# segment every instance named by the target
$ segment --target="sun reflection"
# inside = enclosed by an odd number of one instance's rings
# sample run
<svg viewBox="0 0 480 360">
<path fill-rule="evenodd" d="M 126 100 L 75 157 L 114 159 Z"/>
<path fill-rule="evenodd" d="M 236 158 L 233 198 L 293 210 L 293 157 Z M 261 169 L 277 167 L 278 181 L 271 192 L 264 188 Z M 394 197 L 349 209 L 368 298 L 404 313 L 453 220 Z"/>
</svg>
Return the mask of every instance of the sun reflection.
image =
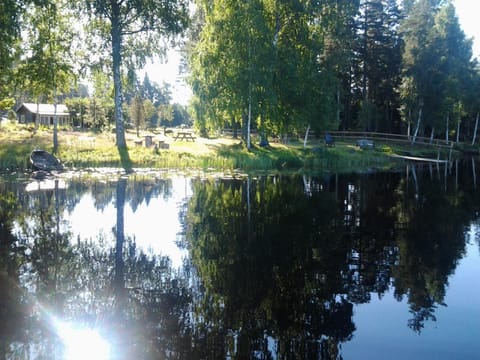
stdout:
<svg viewBox="0 0 480 360">
<path fill-rule="evenodd" d="M 55 319 L 54 324 L 56 331 L 64 346 L 63 359 L 66 360 L 78 360 L 82 359 L 95 360 L 106 360 L 110 359 L 110 345 L 106 339 L 95 329 L 84 327 L 78 327 L 74 325 L 57 320 Z"/>
</svg>

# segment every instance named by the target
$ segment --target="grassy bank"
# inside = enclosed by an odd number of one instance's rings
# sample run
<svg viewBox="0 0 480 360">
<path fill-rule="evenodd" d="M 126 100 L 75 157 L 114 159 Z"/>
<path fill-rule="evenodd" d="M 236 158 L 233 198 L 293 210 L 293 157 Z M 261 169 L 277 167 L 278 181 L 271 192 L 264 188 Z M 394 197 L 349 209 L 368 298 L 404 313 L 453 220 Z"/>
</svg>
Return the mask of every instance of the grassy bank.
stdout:
<svg viewBox="0 0 480 360">
<path fill-rule="evenodd" d="M 393 153 L 446 158 L 448 153 L 437 153 L 436 149 L 416 148 L 377 144 L 375 149 L 360 149 L 352 143 L 346 142 L 337 143 L 335 147 L 327 147 L 319 140 L 310 141 L 305 149 L 300 141 L 291 141 L 287 144 L 272 143 L 269 147 L 253 146 L 249 152 L 239 139 L 223 137 L 206 139 L 197 137 L 194 142 L 174 141 L 173 134 L 143 133 L 139 139 L 134 132 L 127 131 L 126 135 L 131 165 L 135 168 L 161 168 L 190 169 L 232 171 L 237 169 L 244 172 L 264 170 L 269 171 L 295 171 L 318 172 L 355 171 L 369 169 L 387 169 L 396 166 L 401 160 L 387 156 Z M 123 167 L 115 143 L 115 134 L 106 132 L 101 133 L 59 130 L 59 149 L 58 156 L 67 168 L 105 167 Z M 7 171 L 28 169 L 29 165 L 29 153 L 36 148 L 51 150 L 53 135 L 51 129 L 41 129 L 35 130 L 30 126 L 8 124 L 0 126 L 0 170 Z M 143 135 L 152 135 L 156 144 L 159 139 L 170 145 L 168 150 L 140 145 L 136 145 L 134 141 L 143 140 Z"/>
</svg>

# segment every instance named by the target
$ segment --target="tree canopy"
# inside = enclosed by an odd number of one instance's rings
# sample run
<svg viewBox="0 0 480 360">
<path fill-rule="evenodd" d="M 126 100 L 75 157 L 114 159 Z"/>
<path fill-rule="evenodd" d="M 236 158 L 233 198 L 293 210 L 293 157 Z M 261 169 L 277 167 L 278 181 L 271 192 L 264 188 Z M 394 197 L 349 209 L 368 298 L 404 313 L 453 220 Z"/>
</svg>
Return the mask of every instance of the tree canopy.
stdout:
<svg viewBox="0 0 480 360">
<path fill-rule="evenodd" d="M 359 0 L 344 2 L 329 0 L 318 2 L 299 0 L 252 0 L 241 2 L 229 0 L 197 0 L 191 8 L 186 0 L 98 1 L 26 0 L 12 3 L 8 1 L 1 3 L 0 80 L 0 101 L 11 105 L 10 98 L 22 99 L 48 95 L 52 88 L 52 69 L 55 68 L 57 91 L 63 75 L 69 73 L 79 79 L 88 77 L 95 84 L 100 73 L 112 82 L 111 90 L 95 91 L 92 109 L 109 97 L 112 108 L 102 105 L 102 117 L 92 121 L 102 127 L 111 122 L 115 124 L 117 147 L 125 148 L 123 101 L 130 103 L 137 91 L 143 100 L 149 100 L 157 114 L 159 106 L 170 103 L 170 89 L 158 87 L 147 77 L 141 82 L 136 77 L 136 70 L 143 67 L 148 57 L 163 57 L 166 49 L 178 35 L 188 29 L 183 50 L 185 56 L 183 66 L 189 74 L 188 80 L 194 95 L 190 106 L 195 125 L 202 134 L 221 128 L 243 129 L 242 136 L 247 137 L 251 128 L 256 129 L 264 140 L 270 135 L 301 134 L 310 129 L 318 133 L 334 130 L 378 131 L 451 138 L 475 138 L 473 120 L 479 111 L 480 104 L 475 95 L 480 78 L 476 59 L 472 59 L 472 42 L 462 30 L 453 5 L 450 1 L 432 0 Z M 72 16 L 83 20 L 69 28 Z M 158 117 L 152 114 L 148 123 L 158 124 Z M 23 90 L 15 84 L 26 84 Z M 58 90 L 66 96 L 69 90 Z M 48 40 L 50 52 L 45 51 Z"/>
<path fill-rule="evenodd" d="M 347 2 L 329 1 L 321 2 L 258 0 L 240 3 L 226 0 L 209 1 L 198 0 L 196 21 L 201 24 L 190 35 L 189 63 L 191 72 L 190 82 L 195 96 L 197 120 L 199 128 L 235 126 L 237 121 L 245 127 L 248 110 L 252 110 L 253 124 L 261 133 L 281 133 L 304 132 L 308 127 L 320 131 L 340 129 L 404 133 L 410 130 L 408 124 L 416 122 L 416 133 L 434 133 L 438 136 L 446 131 L 445 116 L 450 113 L 460 117 L 478 111 L 473 103 L 466 100 L 478 75 L 476 60 L 472 59 L 472 44 L 462 31 L 452 3 L 448 1 L 420 0 L 398 2 L 393 0 L 363 0 Z"/>
</svg>

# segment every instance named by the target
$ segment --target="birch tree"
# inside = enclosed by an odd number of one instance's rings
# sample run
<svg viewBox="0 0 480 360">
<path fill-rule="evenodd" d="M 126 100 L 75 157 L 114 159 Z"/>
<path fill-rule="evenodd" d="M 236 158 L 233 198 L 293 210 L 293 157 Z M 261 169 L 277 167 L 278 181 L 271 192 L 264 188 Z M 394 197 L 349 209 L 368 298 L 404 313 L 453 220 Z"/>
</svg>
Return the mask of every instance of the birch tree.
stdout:
<svg viewBox="0 0 480 360">
<path fill-rule="evenodd" d="M 122 107 L 123 100 L 122 83 L 122 71 L 126 66 L 131 70 L 144 65 L 147 58 L 161 54 L 165 51 L 166 41 L 181 33 L 186 28 L 188 21 L 188 0 L 182 0 L 88 0 L 76 1 L 72 0 L 72 4 L 82 11 L 89 18 L 90 35 L 96 35 L 104 48 L 109 49 L 109 53 L 104 60 L 110 63 L 113 76 L 114 88 L 114 112 L 116 135 L 116 145 L 121 153 L 127 148 L 124 129 L 124 123 Z"/>
<path fill-rule="evenodd" d="M 57 96 L 65 92 L 71 88 L 75 78 L 73 63 L 75 56 L 71 46 L 74 36 L 73 31 L 70 25 L 72 21 L 71 13 L 67 10 L 65 0 L 51 0 L 43 2 L 38 5 L 31 5 L 26 14 L 25 38 L 23 51 L 25 55 L 20 65 L 17 69 L 17 75 L 22 87 L 36 98 L 38 103 L 41 96 L 53 102 L 55 110 L 54 118 L 53 145 L 53 151 L 57 152 L 58 146 L 57 119 L 56 114 Z"/>
</svg>

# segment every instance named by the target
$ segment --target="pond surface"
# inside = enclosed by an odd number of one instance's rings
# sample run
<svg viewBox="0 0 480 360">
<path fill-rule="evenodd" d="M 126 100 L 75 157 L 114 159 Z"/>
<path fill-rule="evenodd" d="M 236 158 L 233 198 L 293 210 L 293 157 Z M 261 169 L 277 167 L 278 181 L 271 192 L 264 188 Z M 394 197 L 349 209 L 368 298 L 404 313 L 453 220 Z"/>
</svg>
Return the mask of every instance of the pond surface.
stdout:
<svg viewBox="0 0 480 360">
<path fill-rule="evenodd" d="M 138 173 L 130 176 L 83 174 L 65 174 L 38 183 L 25 176 L 0 176 L 0 359 L 428 359 L 477 359 L 480 352 L 480 291 L 477 284 L 480 273 L 480 190 L 477 186 L 479 164 L 474 159 L 446 165 L 410 166 L 398 172 L 332 175 L 322 177 L 270 175 L 235 178 Z"/>
</svg>

